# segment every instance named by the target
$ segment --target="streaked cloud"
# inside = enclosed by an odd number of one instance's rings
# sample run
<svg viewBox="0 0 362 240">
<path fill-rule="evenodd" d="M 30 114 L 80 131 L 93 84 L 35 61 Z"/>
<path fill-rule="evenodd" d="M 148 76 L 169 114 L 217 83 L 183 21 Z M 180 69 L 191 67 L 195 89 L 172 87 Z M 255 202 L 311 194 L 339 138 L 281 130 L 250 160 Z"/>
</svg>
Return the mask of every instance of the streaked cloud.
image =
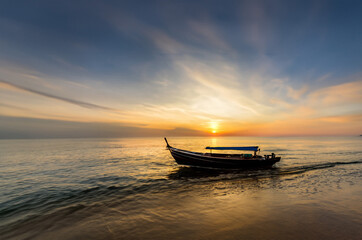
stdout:
<svg viewBox="0 0 362 240">
<path fill-rule="evenodd" d="M 14 117 L 0 116 L 0 139 L 37 138 L 83 138 L 106 137 L 139 137 L 156 136 L 154 135 L 163 136 L 198 136 L 207 135 L 203 132 L 192 129 L 184 128 L 163 129 L 161 128 L 145 128 L 141 126 L 131 126 L 114 123 L 91 122 L 83 123 L 85 122 L 65 121 L 45 119 L 29 118 Z"/>
<path fill-rule="evenodd" d="M 16 89 L 26 91 L 26 92 L 36 94 L 45 97 L 58 100 L 61 101 L 72 104 L 82 107 L 86 108 L 99 110 L 114 111 L 119 111 L 116 109 L 98 105 L 97 104 L 89 103 L 77 100 L 59 96 L 54 95 L 40 91 L 25 87 L 5 81 L 0 79 L 0 83 L 1 83 Z"/>
<path fill-rule="evenodd" d="M 273 3 L 266 1 L 254 1 L 226 2 L 221 5 L 204 1 L 184 2 L 170 2 L 160 1 L 144 2 L 141 9 L 134 1 L 109 2 L 89 2 L 86 9 L 81 2 L 72 2 L 72 10 L 63 2 L 56 6 L 46 2 L 35 4 L 19 3 L 23 9 L 30 9 L 20 15 L 17 6 L 9 3 L 0 20 L 0 30 L 3 34 L 0 40 L 0 116 L 22 118 L 21 123 L 31 122 L 35 119 L 52 120 L 51 126 L 62 126 L 63 122 L 86 123 L 98 123 L 105 129 L 107 124 L 120 136 L 122 131 L 139 136 L 143 130 L 146 136 L 166 134 L 185 135 L 196 135 L 209 134 L 216 129 L 218 135 L 281 135 L 352 134 L 361 132 L 361 77 L 362 58 L 358 24 L 362 19 L 357 4 L 329 3 L 310 1 L 299 2 L 284 1 Z M 104 130 L 110 136 L 114 136 L 111 130 Z M 346 8 L 345 12 L 340 11 L 341 4 Z M 113 127 L 122 125 L 122 130 Z"/>
<path fill-rule="evenodd" d="M 311 101 L 315 101 L 324 106 L 333 106 L 345 104 L 362 104 L 362 79 L 357 81 L 344 83 L 320 89 L 310 94 L 309 97 Z"/>
</svg>

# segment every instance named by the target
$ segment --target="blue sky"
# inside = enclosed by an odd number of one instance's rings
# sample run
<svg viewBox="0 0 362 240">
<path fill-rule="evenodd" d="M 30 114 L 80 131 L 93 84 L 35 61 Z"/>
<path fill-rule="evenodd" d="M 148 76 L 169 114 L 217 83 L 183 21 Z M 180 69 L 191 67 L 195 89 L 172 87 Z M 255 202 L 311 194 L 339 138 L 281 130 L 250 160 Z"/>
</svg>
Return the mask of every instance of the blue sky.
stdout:
<svg viewBox="0 0 362 240">
<path fill-rule="evenodd" d="M 16 135 L 6 130 L 6 137 L 19 136 L 35 121 L 48 121 L 56 127 L 64 120 L 67 124 L 94 123 L 107 127 L 133 129 L 124 136 L 132 136 L 132 131 L 152 136 L 176 132 L 181 135 L 200 135 L 214 132 L 221 135 L 351 135 L 362 132 L 361 82 L 362 56 L 362 14 L 362 2 L 358 1 L 15 1 L 2 1 L 0 11 L 0 112 L 3 131 L 15 119 L 20 122 Z M 45 130 L 40 127 L 34 127 L 32 133 L 35 137 Z M 46 128 L 47 135 L 57 137 L 58 133 Z M 86 130 L 92 124 L 84 124 Z"/>
</svg>

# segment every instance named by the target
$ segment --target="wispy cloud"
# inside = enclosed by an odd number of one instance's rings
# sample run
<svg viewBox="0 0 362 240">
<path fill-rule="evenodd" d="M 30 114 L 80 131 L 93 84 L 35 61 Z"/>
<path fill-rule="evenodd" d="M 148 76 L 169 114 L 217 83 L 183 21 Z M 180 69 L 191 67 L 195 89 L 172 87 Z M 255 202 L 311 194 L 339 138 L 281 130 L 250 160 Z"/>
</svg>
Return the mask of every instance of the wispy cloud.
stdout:
<svg viewBox="0 0 362 240">
<path fill-rule="evenodd" d="M 359 81 L 350 82 L 336 85 L 320 89 L 310 94 L 309 97 L 310 101 L 326 106 L 333 106 L 352 103 L 353 104 L 362 104 L 362 80 L 357 80 Z"/>
<path fill-rule="evenodd" d="M 99 105 L 82 101 L 77 100 L 69 98 L 59 96 L 44 92 L 25 87 L 3 80 L 0 79 L 0 83 L 2 83 L 19 90 L 49 98 L 61 101 L 79 106 L 84 108 L 102 110 L 118 112 L 119 110 L 112 108 Z"/>
<path fill-rule="evenodd" d="M 188 128 L 174 128 L 170 129 L 156 128 L 147 128 L 139 126 L 133 126 L 116 123 L 92 122 L 63 121 L 57 120 L 32 118 L 0 116 L 0 139 L 9 138 L 73 138 L 85 137 L 83 138 L 92 137 L 90 138 L 99 137 L 122 137 L 139 136 L 143 137 L 148 136 L 195 136 L 206 135 L 204 132 Z"/>
<path fill-rule="evenodd" d="M 202 21 L 190 20 L 188 24 L 189 24 L 192 30 L 194 31 L 195 35 L 199 37 L 201 42 L 209 44 L 217 50 L 221 50 L 226 51 L 230 53 L 232 52 L 232 50 L 229 44 L 227 44 L 225 40 L 220 36 L 222 36 L 218 31 L 215 25 L 211 23 L 208 21 Z"/>
<path fill-rule="evenodd" d="M 222 4 L 187 1 L 170 4 L 164 1 L 145 2 L 142 9 L 135 2 L 92 2 L 85 9 L 82 3 L 73 4 L 74 11 L 69 11 L 68 6 L 60 4 L 55 7 L 50 4 L 28 5 L 29 10 L 20 17 L 17 9 L 10 5 L 6 8 L 9 13 L 6 18 L 0 20 L 1 39 L 0 76 L 1 115 L 81 121 L 121 122 L 130 126 L 140 125 L 157 131 L 174 129 L 175 132 L 187 132 L 189 128 L 209 132 L 211 123 L 217 123 L 220 132 L 243 134 L 270 134 L 287 133 L 300 134 L 321 129 L 325 132 L 339 127 L 351 133 L 353 128 L 358 129 L 359 118 L 343 117 L 361 114 L 362 83 L 348 77 L 360 73 L 361 57 L 358 50 L 361 45 L 355 34 L 361 16 L 353 4 L 344 6 L 356 15 L 342 19 L 337 7 L 317 7 L 313 1 L 300 3 L 285 1 L 274 3 L 263 1 L 226 1 Z M 34 20 L 33 15 L 41 12 L 55 12 L 54 17 L 41 14 Z M 334 28 L 336 19 L 343 24 L 344 28 Z M 74 25 L 61 20 L 63 16 L 73 20 Z M 351 123 L 351 128 L 346 127 L 344 123 Z M 188 131 L 191 135 L 199 131 Z"/>
<path fill-rule="evenodd" d="M 349 124 L 347 123 L 355 122 L 359 123 L 362 122 L 362 114 L 352 114 L 354 115 L 350 115 L 334 116 L 328 116 L 319 118 L 318 120 L 327 122 L 340 123 L 344 123 Z"/>
</svg>

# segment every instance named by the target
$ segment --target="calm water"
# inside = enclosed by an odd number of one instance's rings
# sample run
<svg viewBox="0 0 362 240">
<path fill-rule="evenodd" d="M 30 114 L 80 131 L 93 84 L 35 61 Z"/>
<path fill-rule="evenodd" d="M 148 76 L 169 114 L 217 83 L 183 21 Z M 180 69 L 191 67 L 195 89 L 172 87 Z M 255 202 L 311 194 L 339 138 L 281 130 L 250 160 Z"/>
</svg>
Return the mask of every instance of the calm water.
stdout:
<svg viewBox="0 0 362 240">
<path fill-rule="evenodd" d="M 202 152 L 205 146 L 225 146 L 260 145 L 263 154 L 275 153 L 282 156 L 282 161 L 272 169 L 234 172 L 212 171 L 178 167 L 166 149 L 162 138 L 18 140 L 0 140 L 0 239 L 231 239 L 359 239 L 362 235 L 362 137 L 315 138 L 169 138 L 171 146 Z"/>
</svg>

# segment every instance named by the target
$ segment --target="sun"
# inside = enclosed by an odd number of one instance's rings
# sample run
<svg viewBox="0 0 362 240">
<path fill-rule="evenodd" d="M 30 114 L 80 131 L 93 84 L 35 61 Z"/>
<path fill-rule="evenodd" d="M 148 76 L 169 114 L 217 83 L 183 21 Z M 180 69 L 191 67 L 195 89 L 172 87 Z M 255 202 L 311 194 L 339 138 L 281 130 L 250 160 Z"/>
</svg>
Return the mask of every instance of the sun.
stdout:
<svg viewBox="0 0 362 240">
<path fill-rule="evenodd" d="M 210 121 L 209 124 L 209 130 L 211 133 L 216 134 L 218 130 L 219 125 L 217 121 Z"/>
</svg>

